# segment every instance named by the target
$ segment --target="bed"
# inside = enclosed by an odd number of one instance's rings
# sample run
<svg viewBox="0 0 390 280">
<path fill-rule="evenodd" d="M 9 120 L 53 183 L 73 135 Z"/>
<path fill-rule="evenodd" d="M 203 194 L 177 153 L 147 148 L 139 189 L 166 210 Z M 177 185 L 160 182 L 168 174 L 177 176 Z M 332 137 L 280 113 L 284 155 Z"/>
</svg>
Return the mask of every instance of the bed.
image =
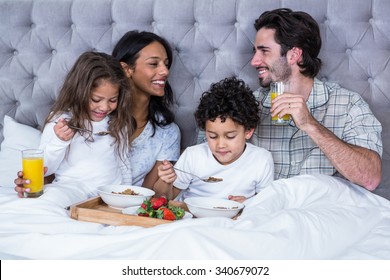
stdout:
<svg viewBox="0 0 390 280">
<path fill-rule="evenodd" d="M 0 259 L 19 259 L 87 260 L 104 259 L 273 259 L 277 260 L 304 259 L 351 259 L 390 259 L 390 123 L 387 119 L 390 102 L 390 32 L 390 2 L 386 0 L 325 0 L 319 1 L 225 0 L 0 0 Z M 21 169 L 20 150 L 38 145 L 42 124 L 56 96 L 64 76 L 80 53 L 89 49 L 110 53 L 117 40 L 127 31 L 133 29 L 153 31 L 169 40 L 175 53 L 170 79 L 175 95 L 174 112 L 182 134 L 182 149 L 197 143 L 199 134 L 192 114 L 201 94 L 212 83 L 233 75 L 243 79 L 255 90 L 258 86 L 255 72 L 250 65 L 252 53 L 252 41 L 255 35 L 253 21 L 261 12 L 278 7 L 288 7 L 309 12 L 320 23 L 323 40 L 323 48 L 320 55 L 325 63 L 319 75 L 320 79 L 334 81 L 361 94 L 383 125 L 383 173 L 381 185 L 373 193 L 342 179 L 326 176 L 300 176 L 273 182 L 259 194 L 247 201 L 244 210 L 236 220 L 225 218 L 194 218 L 147 228 L 137 226 L 114 226 L 71 219 L 66 207 L 92 197 L 82 184 L 48 186 L 44 195 L 38 199 L 18 199 L 13 189 L 16 172 Z"/>
</svg>

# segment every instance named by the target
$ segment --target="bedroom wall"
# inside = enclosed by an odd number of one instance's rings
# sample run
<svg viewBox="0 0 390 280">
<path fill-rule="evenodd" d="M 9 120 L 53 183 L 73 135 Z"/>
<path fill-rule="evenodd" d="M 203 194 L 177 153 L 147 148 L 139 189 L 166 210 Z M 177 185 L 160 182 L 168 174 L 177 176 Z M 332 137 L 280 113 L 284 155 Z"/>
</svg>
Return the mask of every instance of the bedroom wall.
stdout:
<svg viewBox="0 0 390 280">
<path fill-rule="evenodd" d="M 8 115 L 25 124 L 40 128 L 56 96 L 64 76 L 80 53 L 89 50 L 96 50 L 110 53 L 114 45 L 125 32 L 132 29 L 152 31 L 168 39 L 173 48 L 174 60 L 170 78 L 175 94 L 175 110 L 177 122 L 181 129 L 183 148 L 195 143 L 197 134 L 194 120 L 192 115 L 201 94 L 212 83 L 233 75 L 245 80 L 253 90 L 257 88 L 257 80 L 255 72 L 250 65 L 252 53 L 252 44 L 255 34 L 253 22 L 263 11 L 280 7 L 309 12 L 320 23 L 323 40 L 323 48 L 320 55 L 324 63 L 319 79 L 334 81 L 361 94 L 368 103 L 383 126 L 384 153 L 383 158 L 384 167 L 382 184 L 377 193 L 390 198 L 390 123 L 387 119 L 390 106 L 389 60 L 390 52 L 390 0 L 287 0 L 283 1 L 265 0 L 0 0 L 0 142 L 3 138 L 2 129 L 4 115 Z"/>
</svg>

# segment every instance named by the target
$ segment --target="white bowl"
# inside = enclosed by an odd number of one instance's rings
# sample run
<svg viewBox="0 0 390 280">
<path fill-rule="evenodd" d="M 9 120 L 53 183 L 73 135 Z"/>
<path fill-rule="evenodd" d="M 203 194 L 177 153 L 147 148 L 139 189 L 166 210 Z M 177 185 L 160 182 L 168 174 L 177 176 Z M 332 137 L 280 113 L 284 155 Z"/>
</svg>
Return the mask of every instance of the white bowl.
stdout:
<svg viewBox="0 0 390 280">
<path fill-rule="evenodd" d="M 192 197 L 184 200 L 188 207 L 190 211 L 194 216 L 198 218 L 207 217 L 224 217 L 231 218 L 237 215 L 240 210 L 244 208 L 244 204 L 231 200 L 226 199 L 203 197 Z"/>
<path fill-rule="evenodd" d="M 155 193 L 154 191 L 147 188 L 137 186 L 127 185 L 109 185 L 103 186 L 98 188 L 98 192 L 100 196 L 105 203 L 111 207 L 116 208 L 120 208 L 120 209 L 132 206 L 139 206 L 146 200 L 151 198 Z M 139 194 L 137 195 L 117 194 L 126 190 L 126 189 L 130 189 Z"/>
</svg>

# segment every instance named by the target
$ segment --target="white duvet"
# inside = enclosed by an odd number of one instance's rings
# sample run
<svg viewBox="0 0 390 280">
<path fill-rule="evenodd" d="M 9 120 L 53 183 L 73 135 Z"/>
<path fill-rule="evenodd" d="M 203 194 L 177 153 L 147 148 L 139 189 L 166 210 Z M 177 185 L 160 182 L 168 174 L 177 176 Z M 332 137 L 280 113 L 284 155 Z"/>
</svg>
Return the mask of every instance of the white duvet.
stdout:
<svg viewBox="0 0 390 280">
<path fill-rule="evenodd" d="M 54 185 L 47 187 L 45 194 L 37 199 L 19 199 L 11 188 L 0 188 L 0 259 L 195 259 L 390 259 L 390 201 L 369 192 L 359 187 L 340 179 L 326 176 L 299 176 L 291 179 L 275 181 L 256 196 L 247 200 L 245 209 L 237 220 L 222 218 L 194 218 L 148 228 L 132 226 L 110 226 L 74 220 L 70 218 L 64 207 L 86 199 L 91 195 L 81 186 L 70 186 Z"/>
</svg>

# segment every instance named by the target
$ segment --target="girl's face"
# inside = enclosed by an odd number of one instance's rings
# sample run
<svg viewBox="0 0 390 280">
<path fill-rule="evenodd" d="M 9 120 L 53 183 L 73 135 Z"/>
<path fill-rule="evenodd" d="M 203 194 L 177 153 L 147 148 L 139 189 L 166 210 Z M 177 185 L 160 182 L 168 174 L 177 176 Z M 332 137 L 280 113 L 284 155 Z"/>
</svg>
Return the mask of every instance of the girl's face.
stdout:
<svg viewBox="0 0 390 280">
<path fill-rule="evenodd" d="M 153 42 L 142 49 L 139 53 L 139 57 L 136 61 L 134 69 L 128 68 L 127 72 L 130 77 L 133 93 L 136 94 L 142 93 L 151 96 L 164 96 L 164 92 L 165 84 L 167 80 L 169 72 L 168 67 L 169 62 L 165 48 L 158 42 Z"/>
<path fill-rule="evenodd" d="M 246 144 L 246 140 L 252 136 L 254 129 L 247 130 L 241 125 L 235 122 L 231 118 L 227 118 L 223 123 L 219 117 L 214 121 L 206 120 L 205 128 L 205 132 L 209 147 L 217 161 L 223 165 L 226 165 L 232 163 L 240 157 L 244 151 Z"/>
<path fill-rule="evenodd" d="M 115 85 L 108 81 L 103 80 L 99 82 L 99 86 L 93 89 L 90 96 L 89 107 L 89 116 L 92 121 L 100 121 L 104 119 L 108 115 L 114 111 L 117 107 L 118 98 L 119 94 L 119 86 Z"/>
</svg>

